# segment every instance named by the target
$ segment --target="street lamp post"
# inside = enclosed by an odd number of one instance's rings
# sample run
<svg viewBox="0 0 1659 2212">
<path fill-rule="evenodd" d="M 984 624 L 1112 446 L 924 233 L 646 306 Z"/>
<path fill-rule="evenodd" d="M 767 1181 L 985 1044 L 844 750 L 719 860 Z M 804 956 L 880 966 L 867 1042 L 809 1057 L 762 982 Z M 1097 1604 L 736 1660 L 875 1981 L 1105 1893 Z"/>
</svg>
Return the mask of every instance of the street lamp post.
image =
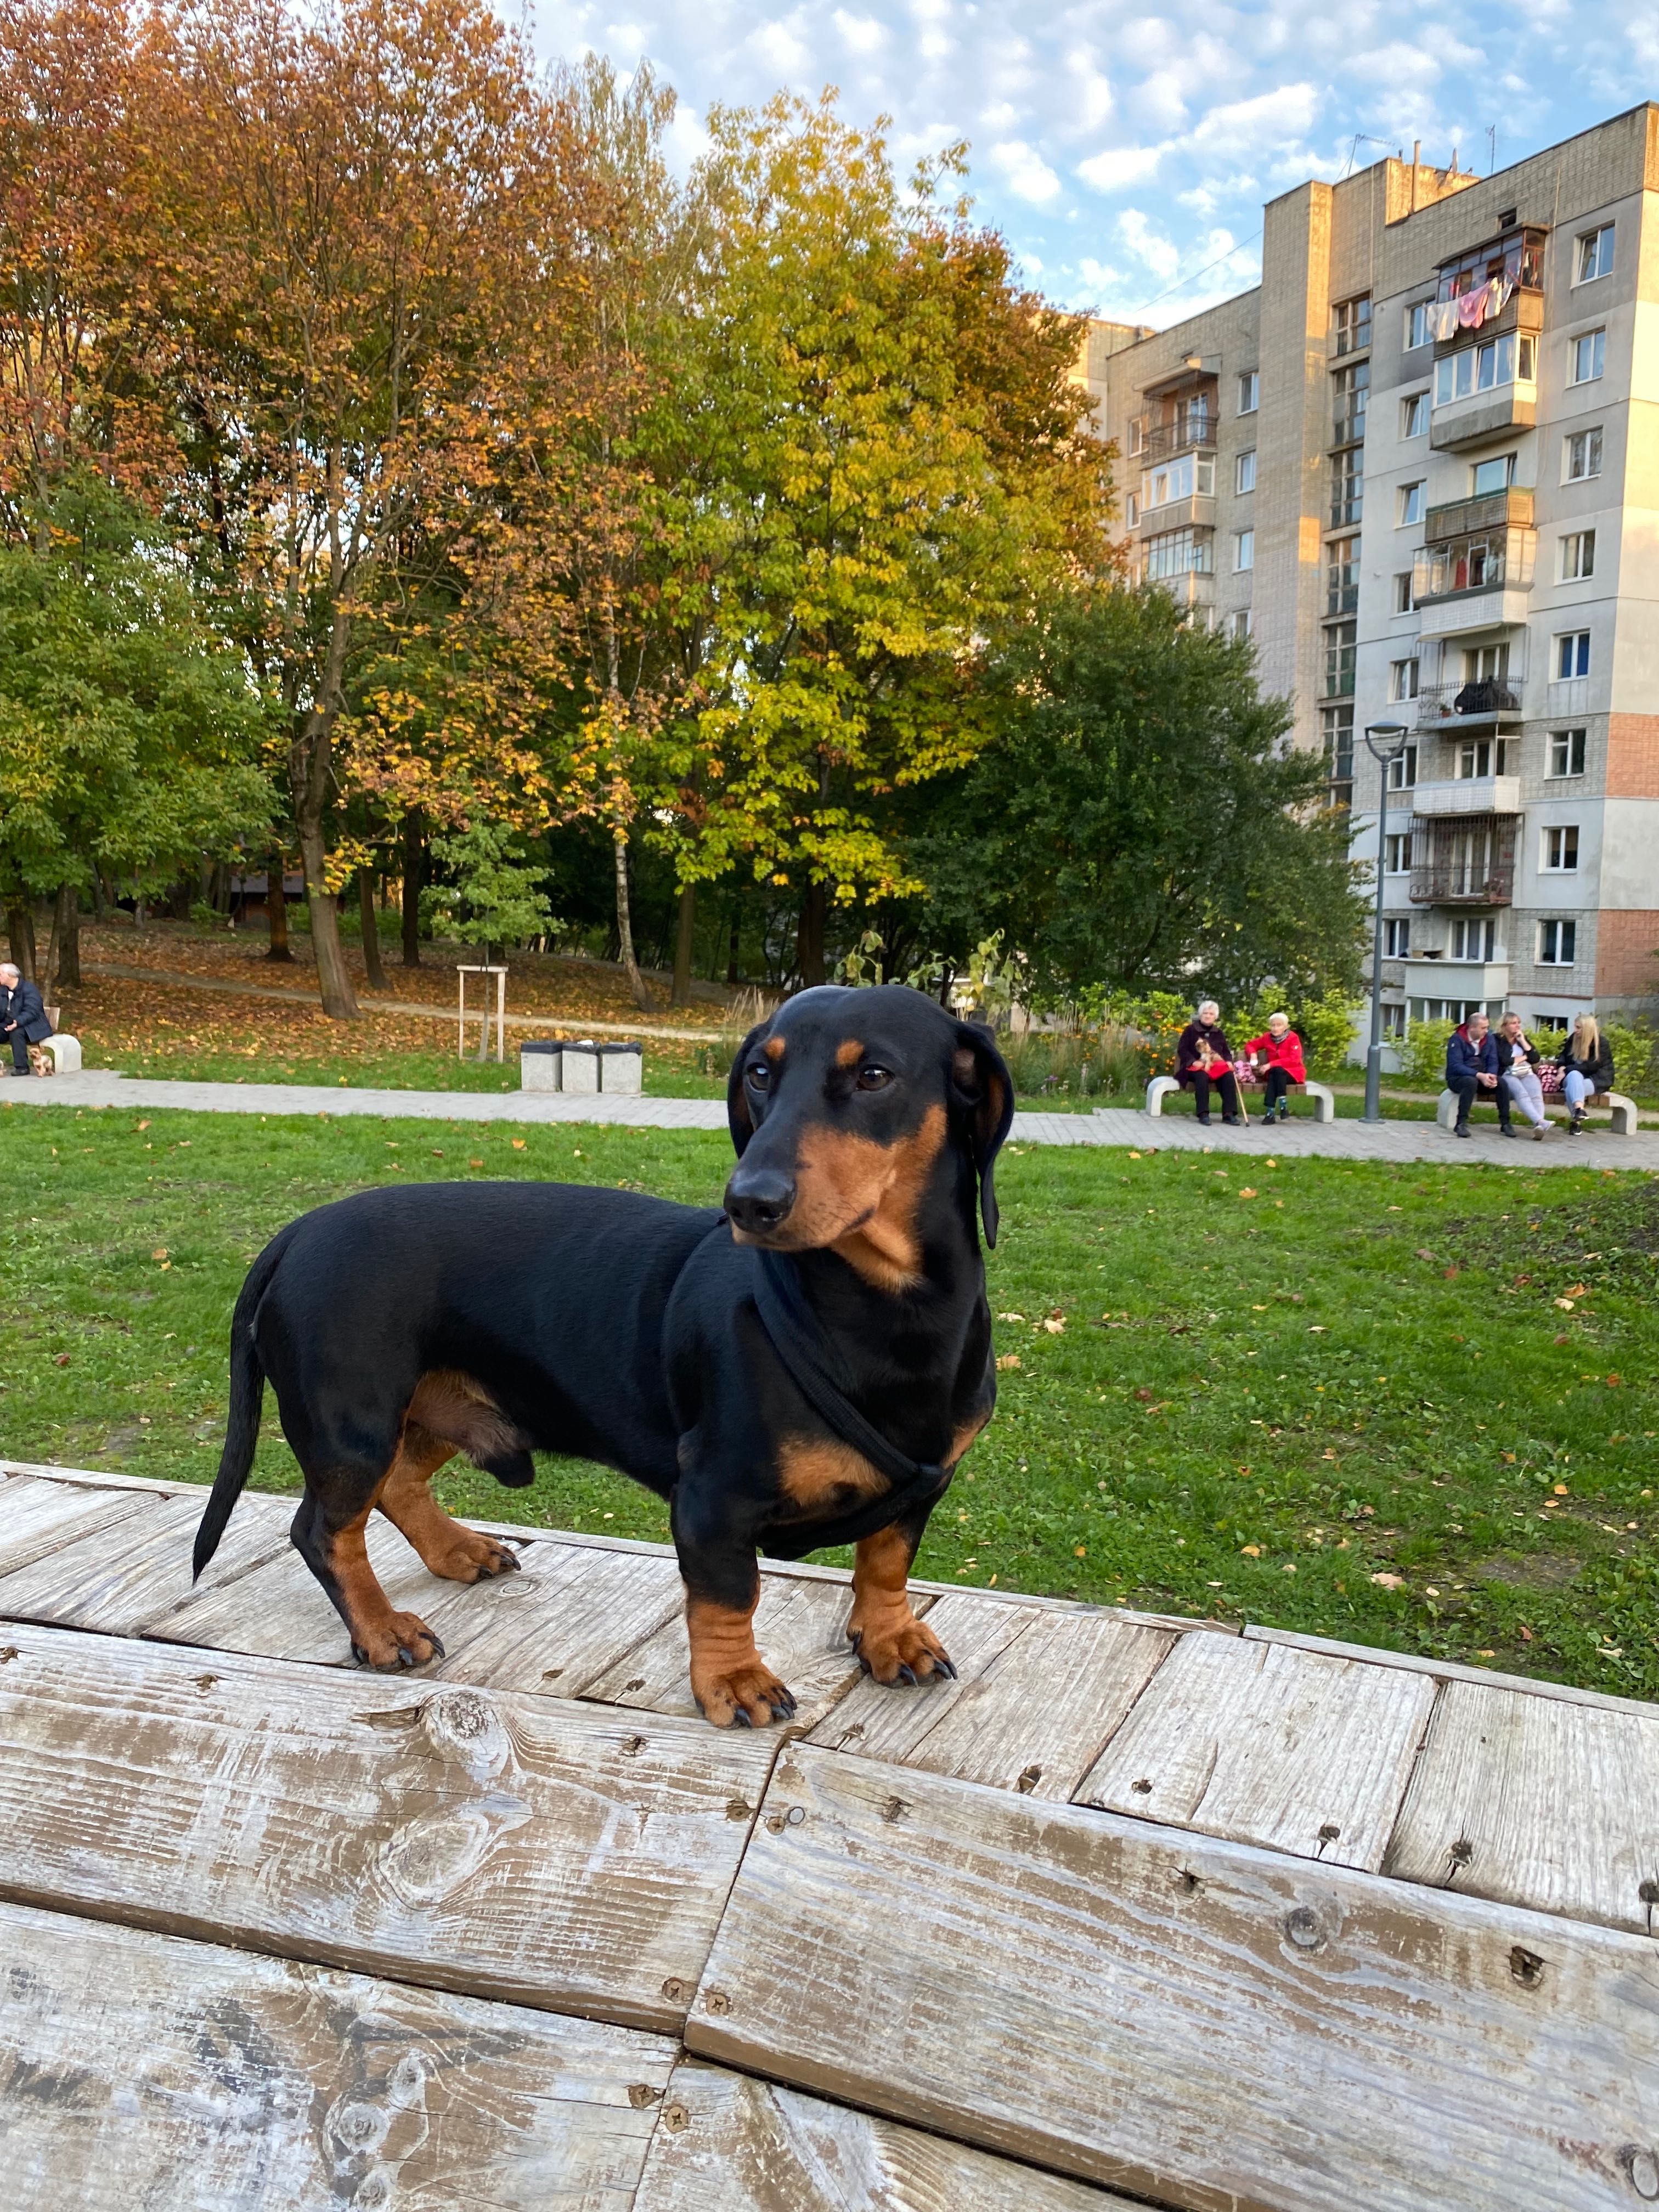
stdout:
<svg viewBox="0 0 1659 2212">
<path fill-rule="evenodd" d="M 1386 722 L 1365 726 L 1364 742 L 1380 768 L 1379 817 L 1370 1003 L 1370 1023 L 1363 1120 L 1374 1122 L 1382 1121 L 1380 1091 L 1382 1040 L 1382 976 L 1389 771 L 1403 753 L 1409 732 L 1404 724 Z"/>
</svg>

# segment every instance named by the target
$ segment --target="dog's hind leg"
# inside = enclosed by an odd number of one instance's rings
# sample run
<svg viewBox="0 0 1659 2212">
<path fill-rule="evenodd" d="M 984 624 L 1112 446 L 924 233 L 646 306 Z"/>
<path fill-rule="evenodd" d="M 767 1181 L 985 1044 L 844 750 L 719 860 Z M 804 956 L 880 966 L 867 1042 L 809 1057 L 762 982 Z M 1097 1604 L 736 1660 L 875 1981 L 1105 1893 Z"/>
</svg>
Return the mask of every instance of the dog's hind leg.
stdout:
<svg viewBox="0 0 1659 2212">
<path fill-rule="evenodd" d="M 384 1671 L 416 1666 L 445 1656 L 442 1643 L 417 1615 L 392 1609 L 367 1556 L 366 1528 L 388 1476 L 341 1473 L 319 1486 L 308 1474 L 307 1489 L 291 1528 L 292 1540 L 335 1606 L 348 1630 L 354 1660 Z"/>
<path fill-rule="evenodd" d="M 519 1554 L 507 1544 L 457 1522 L 438 1503 L 429 1490 L 432 1475 L 457 1453 L 459 1443 L 434 1434 L 412 1418 L 405 1422 L 396 1455 L 375 1503 L 400 1531 L 434 1575 L 467 1583 L 519 1570 Z"/>
</svg>

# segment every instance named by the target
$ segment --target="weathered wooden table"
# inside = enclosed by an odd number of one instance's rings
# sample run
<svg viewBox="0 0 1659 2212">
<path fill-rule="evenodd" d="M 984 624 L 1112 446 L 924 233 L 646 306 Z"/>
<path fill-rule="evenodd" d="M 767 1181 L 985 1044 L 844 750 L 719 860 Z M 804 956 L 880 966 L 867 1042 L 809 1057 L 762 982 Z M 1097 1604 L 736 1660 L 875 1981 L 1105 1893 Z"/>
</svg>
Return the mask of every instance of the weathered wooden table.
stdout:
<svg viewBox="0 0 1659 2212">
<path fill-rule="evenodd" d="M 924 1592 L 962 1679 L 928 1690 L 884 1691 L 860 1680 L 844 1639 L 847 1579 L 810 1565 L 767 1570 L 759 1639 L 802 1700 L 791 1731 L 714 1732 L 691 1710 L 675 1563 L 663 1548 L 522 1530 L 524 1573 L 476 1589 L 433 1583 L 389 1527 L 370 1546 L 393 1603 L 418 1605 L 448 1646 L 437 1668 L 398 1680 L 354 1672 L 337 1620 L 285 1540 L 289 1505 L 250 1494 L 201 1586 L 188 1580 L 199 1488 L 14 1466 L 0 1475 L 0 2171 L 7 2207 L 136 2212 L 158 2208 L 592 2208 L 592 2212 L 1077 2212 L 1135 2201 L 1211 2212 L 1582 2212 L 1659 2201 L 1659 1708 L 1307 1638 L 960 1589 Z"/>
</svg>

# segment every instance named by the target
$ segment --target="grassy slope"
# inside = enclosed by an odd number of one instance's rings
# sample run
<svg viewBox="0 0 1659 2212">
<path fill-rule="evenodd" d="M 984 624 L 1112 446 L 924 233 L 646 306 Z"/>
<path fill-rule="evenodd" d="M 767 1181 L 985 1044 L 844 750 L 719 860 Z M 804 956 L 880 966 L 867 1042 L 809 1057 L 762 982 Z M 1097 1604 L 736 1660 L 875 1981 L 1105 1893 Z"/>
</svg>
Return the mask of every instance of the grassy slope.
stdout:
<svg viewBox="0 0 1659 2212">
<path fill-rule="evenodd" d="M 943 1578 L 1205 1612 L 1554 1674 L 1628 1693 L 1659 1694 L 1657 1464 L 1650 1183 L 1583 1171 L 1363 1166 L 1332 1162 L 1225 1164 L 1213 1157 L 1013 1149 L 998 1171 L 1005 1231 L 990 1272 L 1005 1370 L 999 1414 L 933 1525 L 920 1571 Z M 717 1196 L 729 1157 L 723 1139 L 696 1133 L 190 1115 L 0 1109 L 10 1194 L 0 1283 L 0 1447 L 11 1455 L 205 1480 L 216 1466 L 224 1401 L 224 1328 L 246 1263 L 270 1233 L 304 1208 L 390 1176 L 521 1176 L 628 1184 L 702 1203 Z M 605 1471 L 549 1459 L 532 1491 L 510 1493 L 471 1472 L 444 1480 L 449 1499 L 474 1512 L 662 1539 L 666 1518 L 656 1498 Z M 296 1471 L 270 1420 L 255 1478 L 263 1488 L 291 1488 Z"/>
</svg>

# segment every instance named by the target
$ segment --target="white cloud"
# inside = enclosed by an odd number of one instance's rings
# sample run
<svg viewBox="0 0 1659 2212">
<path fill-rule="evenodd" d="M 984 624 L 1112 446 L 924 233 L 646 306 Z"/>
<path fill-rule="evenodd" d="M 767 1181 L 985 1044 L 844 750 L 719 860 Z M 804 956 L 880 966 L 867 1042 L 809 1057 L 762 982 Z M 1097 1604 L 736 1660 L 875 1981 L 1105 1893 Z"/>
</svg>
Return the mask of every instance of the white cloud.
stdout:
<svg viewBox="0 0 1659 2212">
<path fill-rule="evenodd" d="M 1086 48 L 1077 48 L 1064 57 L 1065 82 L 1071 91 L 1079 128 L 1086 132 L 1097 130 L 1112 114 L 1115 104 L 1113 87 L 1109 78 L 1097 69 L 1094 54 Z"/>
<path fill-rule="evenodd" d="M 1155 173 L 1164 150 L 1161 146 L 1107 149 L 1078 165 L 1077 174 L 1094 189 L 1108 194 L 1143 180 Z"/>
<path fill-rule="evenodd" d="M 989 156 L 1016 197 L 1032 204 L 1042 205 L 1053 199 L 1060 191 L 1060 180 L 1029 144 L 1020 139 L 994 145 Z"/>
<path fill-rule="evenodd" d="M 763 22 L 751 32 L 745 44 L 779 78 L 790 79 L 805 75 L 810 68 L 812 52 L 800 34 L 805 11 L 799 10 L 781 21 Z"/>
<path fill-rule="evenodd" d="M 1126 210 L 1118 219 L 1117 232 L 1128 251 L 1159 279 L 1166 283 L 1175 278 L 1182 259 L 1178 247 L 1163 233 L 1154 230 L 1144 212 L 1133 209 Z"/>
<path fill-rule="evenodd" d="M 854 15 L 837 8 L 832 20 L 845 45 L 860 56 L 872 56 L 882 51 L 889 42 L 890 34 L 885 26 L 873 17 Z"/>
<path fill-rule="evenodd" d="M 1188 144 L 1209 160 L 1243 160 L 1273 144 L 1307 137 L 1319 107 L 1319 94 L 1312 83 L 1295 82 L 1245 100 L 1224 104 L 1208 111 L 1189 135 Z"/>
</svg>

